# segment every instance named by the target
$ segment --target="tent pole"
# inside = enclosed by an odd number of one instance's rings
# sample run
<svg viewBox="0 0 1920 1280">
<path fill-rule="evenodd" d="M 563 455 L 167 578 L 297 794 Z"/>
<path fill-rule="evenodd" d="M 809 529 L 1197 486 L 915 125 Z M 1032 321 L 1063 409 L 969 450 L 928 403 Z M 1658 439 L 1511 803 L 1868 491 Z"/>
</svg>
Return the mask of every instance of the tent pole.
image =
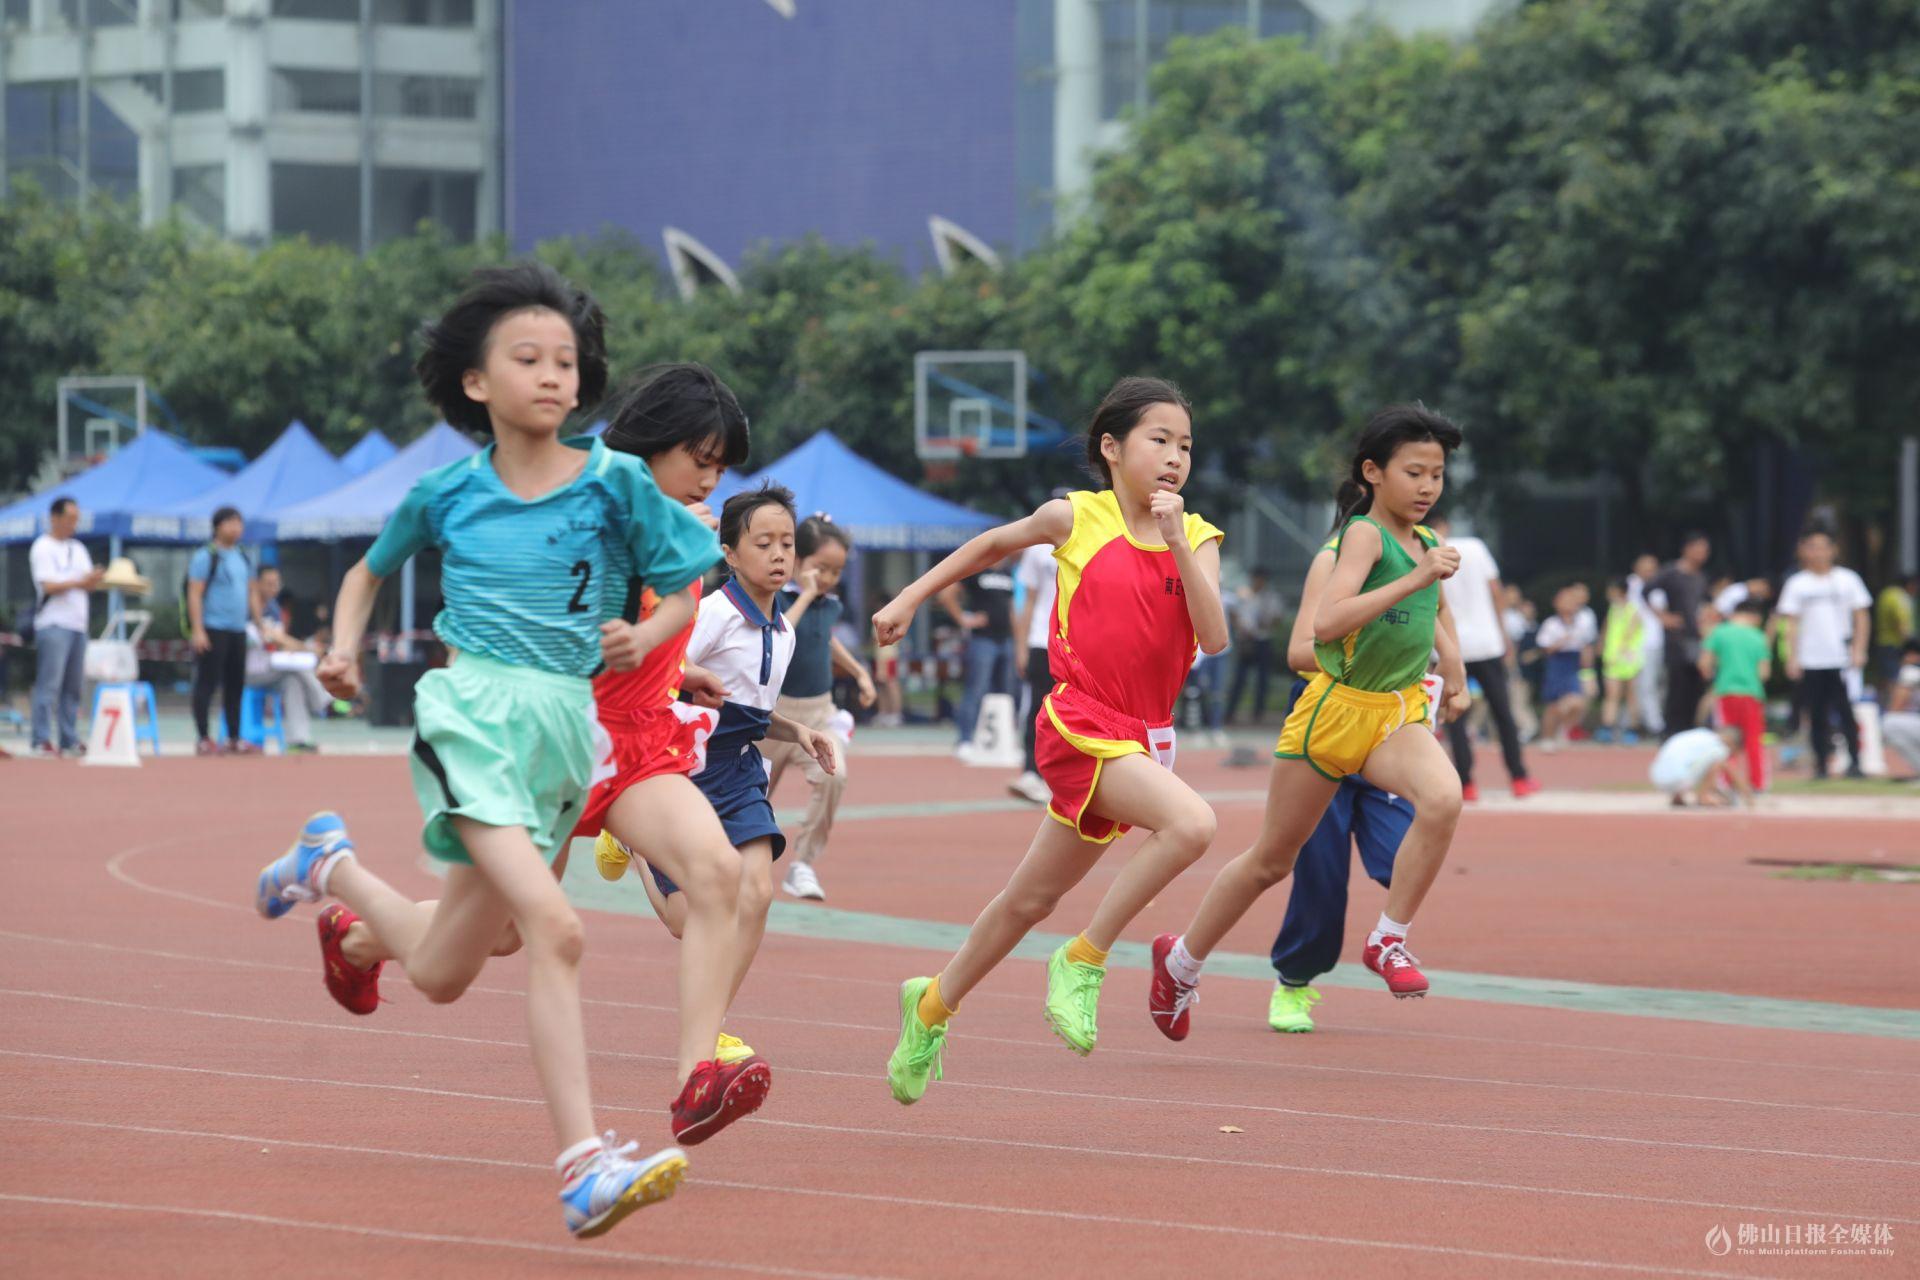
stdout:
<svg viewBox="0 0 1920 1280">
<path fill-rule="evenodd" d="M 412 644 L 415 616 L 415 588 L 416 582 L 415 557 L 409 557 L 404 563 L 401 575 L 400 629 L 403 635 L 396 650 L 399 661 L 411 661 L 413 657 Z"/>
<path fill-rule="evenodd" d="M 108 615 L 109 633 L 117 638 L 123 621 L 121 592 L 116 588 L 108 592 Z M 120 534 L 115 534 L 110 537 L 109 546 L 109 565 L 122 554 L 122 540 Z"/>
</svg>

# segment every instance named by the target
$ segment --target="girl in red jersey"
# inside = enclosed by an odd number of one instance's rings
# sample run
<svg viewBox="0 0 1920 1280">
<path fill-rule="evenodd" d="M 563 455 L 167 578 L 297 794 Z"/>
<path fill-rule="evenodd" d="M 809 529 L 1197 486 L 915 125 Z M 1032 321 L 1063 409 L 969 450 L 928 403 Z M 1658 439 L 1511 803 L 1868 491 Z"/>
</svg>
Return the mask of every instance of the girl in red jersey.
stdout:
<svg viewBox="0 0 1920 1280">
<path fill-rule="evenodd" d="M 1114 385 L 1095 412 L 1087 437 L 1088 466 L 1111 487 L 1048 501 L 1029 517 L 979 535 L 902 592 L 873 618 L 878 643 L 897 642 L 920 605 L 947 586 L 1032 545 L 1054 546 L 1059 588 L 1048 654 L 1054 686 L 1037 713 L 1039 772 L 1053 793 L 1047 816 L 1008 885 L 980 914 L 962 947 L 937 977 L 909 979 L 900 989 L 901 1037 L 887 1068 L 894 1098 L 905 1105 L 917 1101 L 938 1069 L 949 1019 L 961 1001 L 1091 869 L 1112 841 L 1135 825 L 1153 833 L 1117 876 L 1087 929 L 1055 952 L 1048 965 L 1047 1017 L 1055 1032 L 1079 1054 L 1091 1053 L 1097 1038 L 1096 1009 L 1107 953 L 1130 920 L 1209 847 L 1216 827 L 1212 809 L 1173 772 L 1172 712 L 1198 647 L 1211 655 L 1226 649 L 1228 633 L 1219 590 L 1219 529 L 1185 509 L 1179 492 L 1189 475 L 1193 437 L 1190 405 L 1176 386 L 1157 378 L 1129 377 Z"/>
<path fill-rule="evenodd" d="M 638 669 L 603 673 L 593 680 L 597 715 L 606 736 L 593 788 L 574 834 L 592 838 L 608 832 L 619 843 L 601 842 L 599 850 L 632 849 L 686 890 L 679 979 L 681 1026 L 678 1069 L 682 1088 L 671 1109 L 676 1140 L 691 1146 L 759 1107 L 771 1086 L 770 1066 L 720 1031 L 732 984 L 742 861 L 710 804 L 691 781 L 711 719 L 678 713 L 680 692 L 706 706 L 718 707 L 724 690 L 709 672 L 682 664 L 695 626 L 691 624 L 647 655 Z M 700 364 L 680 363 L 649 369 L 619 401 L 603 438 L 610 449 L 642 457 L 661 491 L 717 526 L 706 502 L 726 468 L 747 460 L 748 422 L 731 390 Z M 651 615 L 655 595 L 636 579 L 613 586 L 607 609 L 632 623 Z M 624 866 L 601 866 L 602 874 L 617 877 Z"/>
</svg>

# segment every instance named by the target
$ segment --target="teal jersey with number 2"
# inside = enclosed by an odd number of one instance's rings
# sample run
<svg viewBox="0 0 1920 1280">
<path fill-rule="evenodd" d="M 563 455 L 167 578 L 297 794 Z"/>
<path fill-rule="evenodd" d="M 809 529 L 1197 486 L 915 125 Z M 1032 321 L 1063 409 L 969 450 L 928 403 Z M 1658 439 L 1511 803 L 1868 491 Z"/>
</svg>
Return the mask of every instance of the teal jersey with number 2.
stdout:
<svg viewBox="0 0 1920 1280">
<path fill-rule="evenodd" d="M 492 444 L 472 457 L 435 469 L 418 479 L 367 555 L 368 570 L 380 577 L 391 576 L 412 555 L 431 546 L 442 549 L 442 606 L 433 631 L 450 647 L 511 664 L 585 678 L 601 667 L 600 624 L 609 616 L 603 601 L 623 594 L 628 578 L 636 578 L 662 596 L 682 590 L 720 559 L 720 550 L 713 532 L 679 504 L 663 496 L 640 459 L 611 451 L 598 439 L 568 440 L 589 455 L 580 475 L 566 486 L 529 501 L 510 492 L 494 469 Z M 622 591 L 609 593 L 607 583 L 622 583 Z"/>
</svg>

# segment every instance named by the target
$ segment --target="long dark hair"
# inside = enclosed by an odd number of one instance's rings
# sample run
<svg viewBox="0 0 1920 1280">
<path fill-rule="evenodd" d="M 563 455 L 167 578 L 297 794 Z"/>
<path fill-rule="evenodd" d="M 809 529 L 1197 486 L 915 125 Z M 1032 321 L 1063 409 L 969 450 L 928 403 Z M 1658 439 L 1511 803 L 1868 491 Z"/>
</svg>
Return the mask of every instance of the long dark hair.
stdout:
<svg viewBox="0 0 1920 1280">
<path fill-rule="evenodd" d="M 717 453 L 720 464 L 733 469 L 745 464 L 749 456 L 749 421 L 732 390 L 704 365 L 693 362 L 657 364 L 639 372 L 619 391 L 603 438 L 608 448 L 649 459 L 681 445 L 698 454 Z"/>
<path fill-rule="evenodd" d="M 1437 443 L 1448 454 L 1460 447 L 1463 439 L 1461 429 L 1449 419 L 1417 403 L 1392 405 L 1377 411 L 1369 420 L 1360 434 L 1347 477 L 1342 481 L 1336 496 L 1337 511 L 1332 531 L 1339 532 L 1353 516 L 1368 514 L 1374 498 L 1372 486 L 1364 479 L 1364 464 L 1369 461 L 1384 469 L 1400 446 L 1415 443 Z"/>
<path fill-rule="evenodd" d="M 506 315 L 533 309 L 547 309 L 565 318 L 574 330 L 581 408 L 599 403 L 605 392 L 608 376 L 603 312 L 589 293 L 572 285 L 543 262 L 529 261 L 474 271 L 460 297 L 438 321 L 424 325 L 420 334 L 424 346 L 414 368 L 429 400 L 450 425 L 476 435 L 490 434 L 492 425 L 486 406 L 467 397 L 463 383 L 467 372 L 484 366 L 488 342 L 495 325 Z"/>
<path fill-rule="evenodd" d="M 1101 440 L 1111 435 L 1117 443 L 1122 442 L 1138 424 L 1146 410 L 1156 404 L 1173 404 L 1192 416 L 1191 403 L 1173 382 L 1161 378 L 1144 376 L 1128 376 L 1120 379 L 1105 395 L 1091 418 L 1086 437 L 1086 458 L 1089 472 L 1105 486 L 1112 487 L 1111 471 L 1101 452 Z"/>
</svg>

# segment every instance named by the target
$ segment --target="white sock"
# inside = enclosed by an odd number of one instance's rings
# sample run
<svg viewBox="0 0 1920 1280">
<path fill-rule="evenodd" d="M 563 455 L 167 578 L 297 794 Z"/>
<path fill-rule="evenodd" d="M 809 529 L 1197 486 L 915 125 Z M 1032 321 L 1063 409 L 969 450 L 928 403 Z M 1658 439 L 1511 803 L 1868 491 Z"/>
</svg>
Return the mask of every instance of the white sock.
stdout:
<svg viewBox="0 0 1920 1280">
<path fill-rule="evenodd" d="M 1408 934 L 1410 926 L 1393 920 L 1383 912 L 1380 917 L 1373 932 L 1369 936 L 1368 945 L 1378 945 L 1384 936 L 1398 937 L 1404 941 Z"/>
<path fill-rule="evenodd" d="M 1204 961 L 1193 957 L 1186 949 L 1183 936 L 1176 940 L 1166 957 L 1166 965 L 1169 973 L 1181 984 L 1189 986 L 1196 984 L 1201 973 Z"/>
<path fill-rule="evenodd" d="M 323 859 L 313 871 L 314 886 L 320 895 L 326 896 L 331 873 L 335 866 L 344 858 L 351 858 L 355 856 L 351 848 L 339 850 Z"/>
<path fill-rule="evenodd" d="M 603 1149 L 602 1140 L 597 1137 L 592 1137 L 575 1144 L 561 1153 L 555 1161 L 556 1170 L 564 1180 L 570 1180 L 577 1168 Z"/>
</svg>

